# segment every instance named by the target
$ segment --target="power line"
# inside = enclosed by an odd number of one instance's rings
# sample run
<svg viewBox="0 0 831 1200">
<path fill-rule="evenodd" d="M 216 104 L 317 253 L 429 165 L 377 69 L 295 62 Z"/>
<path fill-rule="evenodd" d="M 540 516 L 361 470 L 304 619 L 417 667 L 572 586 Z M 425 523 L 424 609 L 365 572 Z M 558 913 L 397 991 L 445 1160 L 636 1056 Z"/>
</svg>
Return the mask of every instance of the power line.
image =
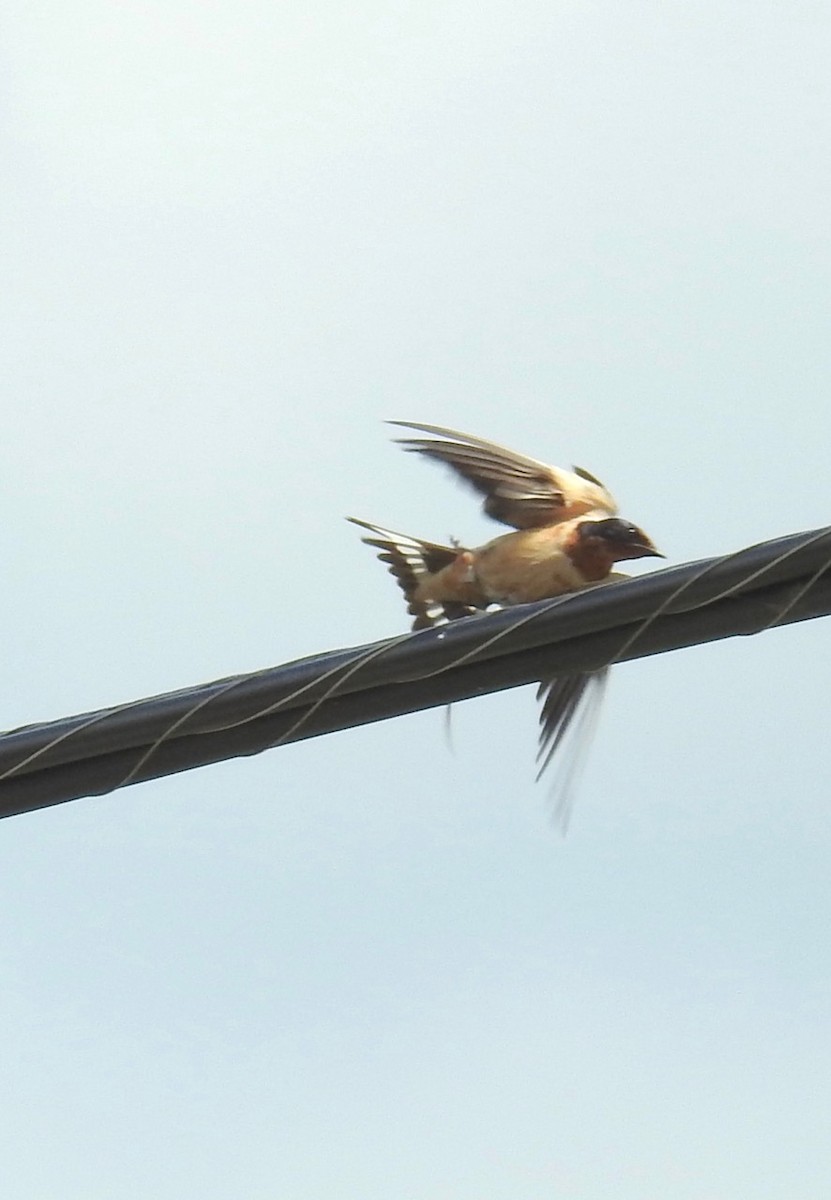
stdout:
<svg viewBox="0 0 831 1200">
<path fill-rule="evenodd" d="M 548 678 L 594 670 L 604 665 L 831 614 L 831 527 L 756 545 L 732 555 L 692 563 L 550 601 L 516 607 L 367 646 L 336 651 L 112 708 L 18 729 L 0 736 L 0 816 L 14 815 L 242 755 L 256 754 L 278 745 Z"/>
</svg>

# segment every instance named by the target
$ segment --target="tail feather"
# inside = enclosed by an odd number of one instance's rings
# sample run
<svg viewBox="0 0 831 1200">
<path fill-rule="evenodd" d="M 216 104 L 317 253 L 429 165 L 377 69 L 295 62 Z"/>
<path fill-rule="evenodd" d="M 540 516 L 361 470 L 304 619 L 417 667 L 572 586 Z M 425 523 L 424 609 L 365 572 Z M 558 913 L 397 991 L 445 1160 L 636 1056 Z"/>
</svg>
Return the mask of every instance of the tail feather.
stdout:
<svg viewBox="0 0 831 1200">
<path fill-rule="evenodd" d="M 404 594 L 409 612 L 414 618 L 413 629 L 418 630 L 449 622 L 479 611 L 475 607 L 456 601 L 425 599 L 417 595 L 419 585 L 429 577 L 455 561 L 461 551 L 459 547 L 447 546 L 402 534 L 349 516 L 347 520 L 374 535 L 361 540 L 379 551 L 378 559 L 385 564 Z"/>
</svg>

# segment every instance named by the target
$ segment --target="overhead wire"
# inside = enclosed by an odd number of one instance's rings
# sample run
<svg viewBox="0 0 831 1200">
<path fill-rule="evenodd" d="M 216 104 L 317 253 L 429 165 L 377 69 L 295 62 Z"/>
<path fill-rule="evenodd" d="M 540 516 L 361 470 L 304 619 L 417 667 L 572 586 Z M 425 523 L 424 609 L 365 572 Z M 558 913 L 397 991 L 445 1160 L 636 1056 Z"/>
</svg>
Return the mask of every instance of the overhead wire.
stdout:
<svg viewBox="0 0 831 1200">
<path fill-rule="evenodd" d="M 533 604 L 517 606 L 365 646 L 336 650 L 266 669 L 51 722 L 31 725 L 0 735 L 0 816 L 11 816 L 239 756 L 259 754 L 268 748 L 544 679 L 603 669 L 611 664 L 733 636 L 745 635 L 831 613 L 831 527 L 758 544 L 740 551 Z"/>
</svg>

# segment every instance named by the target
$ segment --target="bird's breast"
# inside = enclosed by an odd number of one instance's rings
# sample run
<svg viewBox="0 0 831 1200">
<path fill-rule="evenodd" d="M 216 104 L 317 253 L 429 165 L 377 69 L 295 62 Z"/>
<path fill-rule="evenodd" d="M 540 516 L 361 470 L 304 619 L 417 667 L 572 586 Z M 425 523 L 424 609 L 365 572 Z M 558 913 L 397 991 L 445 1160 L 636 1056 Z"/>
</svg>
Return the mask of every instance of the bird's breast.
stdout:
<svg viewBox="0 0 831 1200">
<path fill-rule="evenodd" d="M 496 538 L 475 552 L 474 569 L 478 583 L 491 602 L 506 604 L 524 603 L 556 597 L 602 581 L 608 571 L 608 566 L 601 576 L 592 578 L 593 572 L 587 572 L 575 563 L 568 550 L 571 531 L 564 524 L 540 529 L 526 530 Z"/>
</svg>

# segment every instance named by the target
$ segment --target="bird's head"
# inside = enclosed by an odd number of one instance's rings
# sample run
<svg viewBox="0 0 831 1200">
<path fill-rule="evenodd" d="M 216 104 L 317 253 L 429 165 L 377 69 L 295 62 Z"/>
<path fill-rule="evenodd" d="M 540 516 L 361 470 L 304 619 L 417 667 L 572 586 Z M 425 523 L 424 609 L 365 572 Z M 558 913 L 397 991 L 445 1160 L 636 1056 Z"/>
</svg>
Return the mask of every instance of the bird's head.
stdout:
<svg viewBox="0 0 831 1200">
<path fill-rule="evenodd" d="M 665 557 L 656 548 L 646 533 L 634 524 L 619 518 L 582 521 L 579 527 L 580 540 L 585 548 L 606 553 L 613 562 L 644 557 Z"/>
</svg>

